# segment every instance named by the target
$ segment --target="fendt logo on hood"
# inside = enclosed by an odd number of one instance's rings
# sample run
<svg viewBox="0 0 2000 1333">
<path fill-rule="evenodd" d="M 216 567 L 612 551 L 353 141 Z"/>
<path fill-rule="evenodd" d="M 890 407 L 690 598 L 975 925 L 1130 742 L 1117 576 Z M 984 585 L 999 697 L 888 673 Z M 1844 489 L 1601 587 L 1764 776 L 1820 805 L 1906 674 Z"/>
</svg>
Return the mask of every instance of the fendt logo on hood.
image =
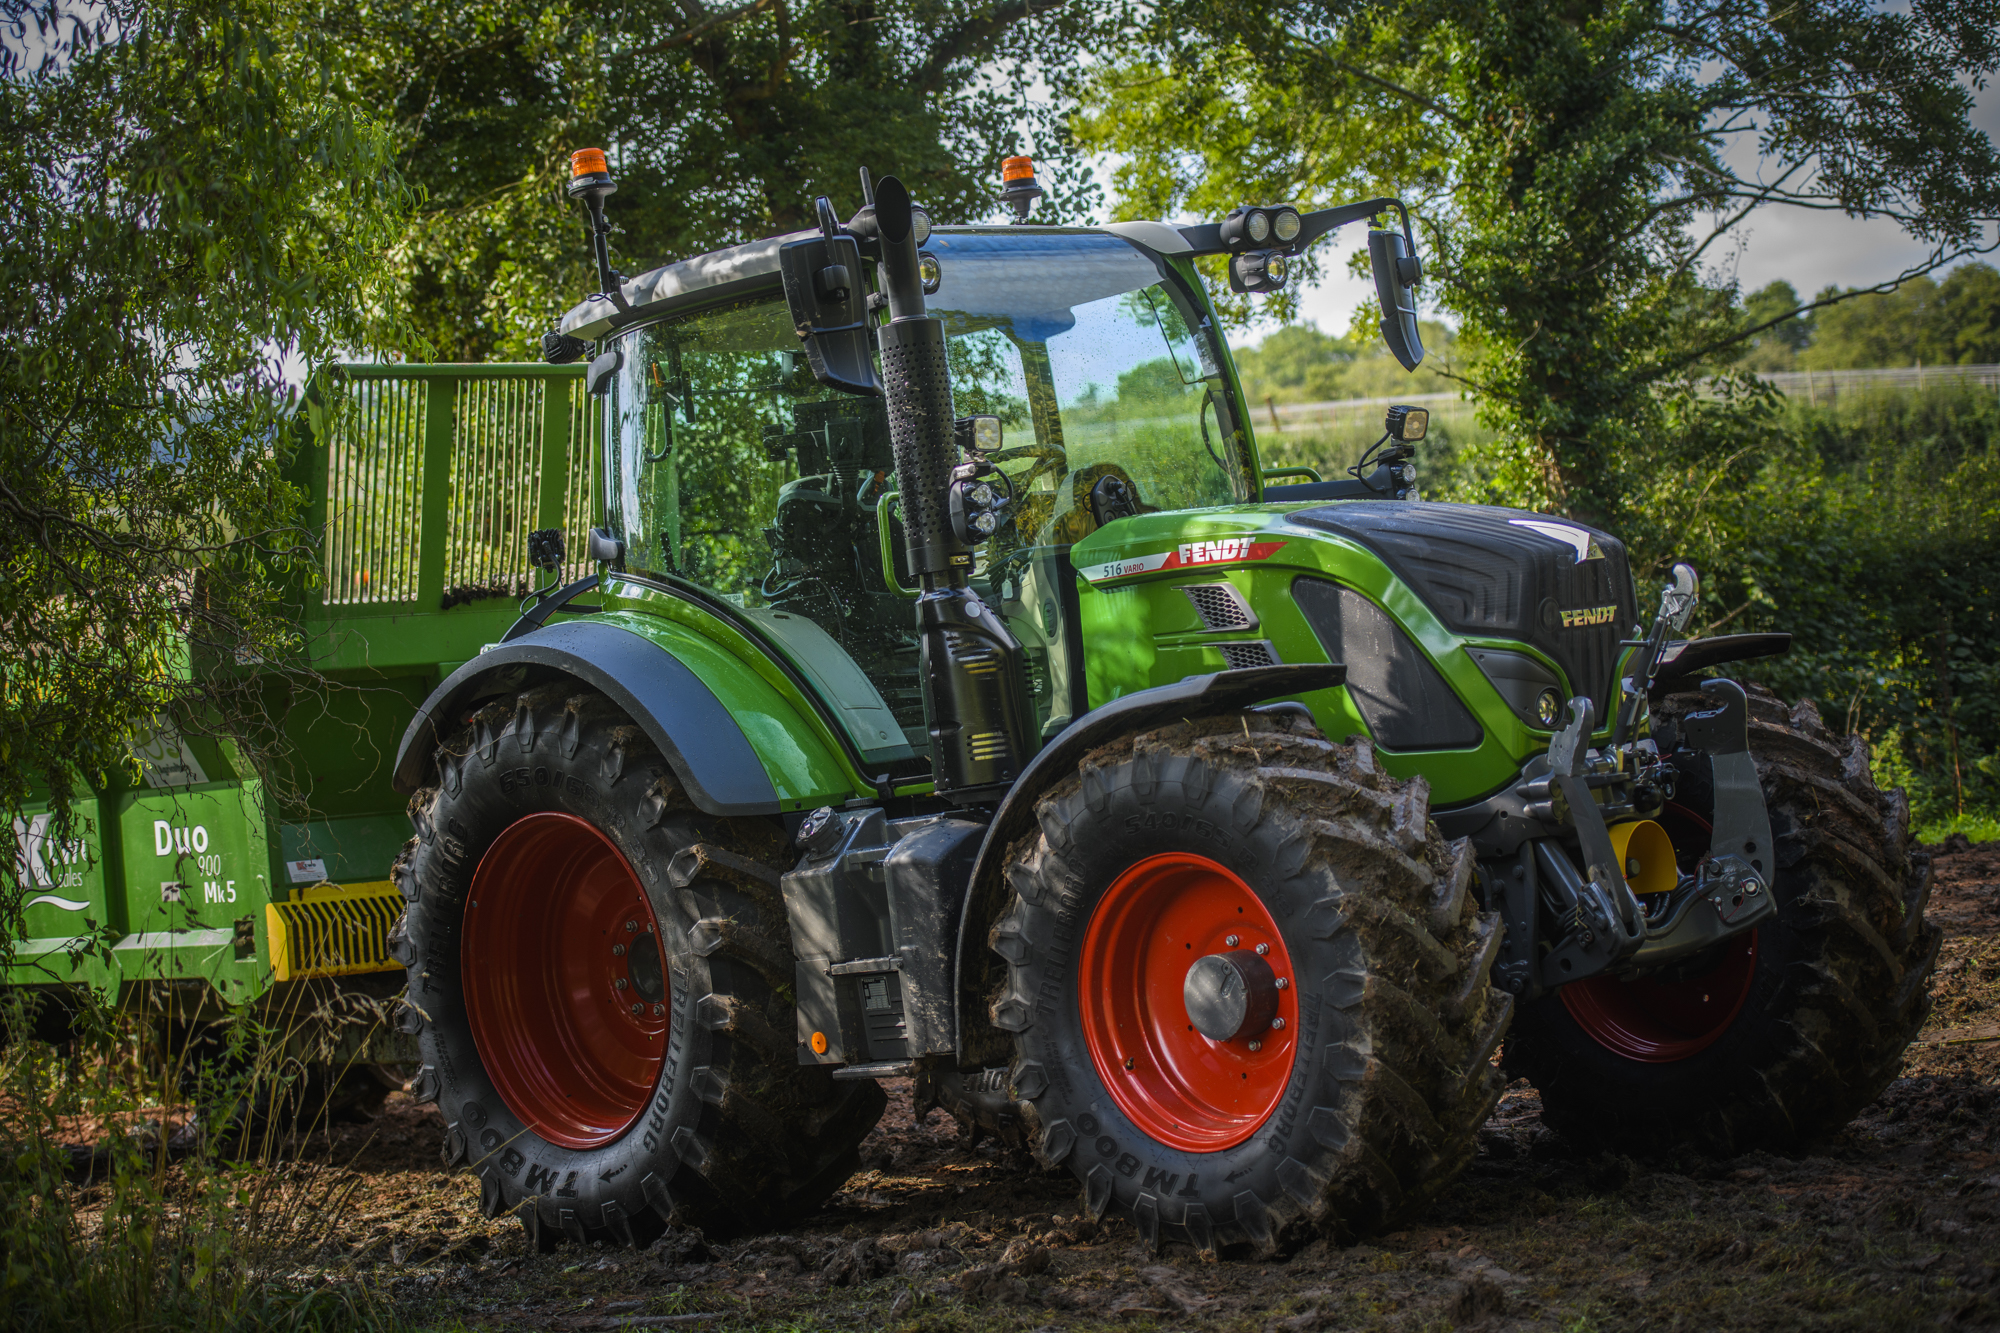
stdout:
<svg viewBox="0 0 2000 1333">
<path fill-rule="evenodd" d="M 1560 612 L 1562 627 L 1568 629 L 1594 626 L 1612 623 L 1616 618 L 1618 607 L 1614 605 L 1575 609 L 1562 609 Z"/>
<path fill-rule="evenodd" d="M 1115 560 L 1079 570 L 1086 580 L 1096 582 L 1162 570 L 1267 559 L 1287 543 L 1280 541 L 1254 541 L 1248 537 L 1234 537 L 1208 541 L 1182 543 L 1174 550 L 1151 555 Z"/>
</svg>

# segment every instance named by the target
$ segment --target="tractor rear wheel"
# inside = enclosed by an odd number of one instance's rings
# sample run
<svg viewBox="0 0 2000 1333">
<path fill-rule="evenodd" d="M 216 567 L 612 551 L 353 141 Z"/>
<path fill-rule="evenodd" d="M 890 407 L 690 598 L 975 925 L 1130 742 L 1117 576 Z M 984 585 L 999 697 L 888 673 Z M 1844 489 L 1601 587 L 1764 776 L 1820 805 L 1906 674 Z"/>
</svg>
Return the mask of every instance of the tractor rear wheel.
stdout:
<svg viewBox="0 0 2000 1333">
<path fill-rule="evenodd" d="M 1351 1237 L 1411 1213 L 1451 1180 L 1473 1154 L 1477 1132 L 1503 1087 L 1491 1058 L 1507 1026 L 1512 1000 L 1488 984 L 1500 926 L 1468 897 L 1474 856 L 1468 843 L 1445 844 L 1428 820 L 1428 784 L 1390 779 L 1364 738 L 1336 746 L 1291 715 L 1240 713 L 1128 736 L 1099 748 L 1037 804 L 1039 827 L 1011 846 L 1004 866 L 1012 901 L 989 935 L 1008 972 L 991 1004 L 992 1023 L 1016 1039 L 1008 1091 L 1030 1147 L 1046 1165 L 1066 1164 L 1081 1181 L 1088 1209 L 1130 1216 L 1148 1245 L 1182 1240 L 1204 1251 L 1242 1244 L 1270 1254 L 1312 1224 Z"/>
<path fill-rule="evenodd" d="M 1768 690 L 1749 685 L 1749 737 L 1776 840 L 1776 916 L 1669 975 L 1629 981 L 1606 977 L 1568 986 L 1525 1004 L 1505 1047 L 1505 1065 L 1541 1091 L 1544 1122 L 1577 1143 L 1640 1153 L 1686 1144 L 1726 1157 L 1757 1147 L 1787 1147 L 1842 1126 L 1886 1087 L 1929 1010 L 1929 980 L 1943 932 L 1923 918 L 1930 885 L 1928 857 L 1908 850 L 1908 806 L 1900 790 L 1884 794 L 1873 785 L 1865 742 L 1831 735 L 1810 700 L 1788 708 Z M 1676 797 L 1662 818 L 1686 867 L 1707 847 L 1713 802 L 1706 758 L 1684 753 Z M 1709 701 L 1692 693 L 1667 696 L 1656 709 L 1655 735 L 1671 754 L 1677 718 Z"/>
<path fill-rule="evenodd" d="M 779 827 L 765 820 L 711 818 L 692 808 L 655 746 L 607 699 L 562 681 L 487 704 L 438 749 L 429 785 L 410 802 L 416 832 L 393 872 L 408 905 L 390 940 L 409 973 L 404 1028 L 419 1035 L 423 1061 L 411 1092 L 438 1104 L 446 1124 L 444 1162 L 478 1174 L 484 1213 L 515 1212 L 544 1250 L 562 1239 L 642 1246 L 660 1233 L 670 1215 L 722 1232 L 767 1226 L 813 1209 L 857 1168 L 857 1144 L 879 1117 L 885 1098 L 874 1083 L 842 1083 L 797 1062 L 790 933 L 771 862 L 785 849 Z"/>
</svg>

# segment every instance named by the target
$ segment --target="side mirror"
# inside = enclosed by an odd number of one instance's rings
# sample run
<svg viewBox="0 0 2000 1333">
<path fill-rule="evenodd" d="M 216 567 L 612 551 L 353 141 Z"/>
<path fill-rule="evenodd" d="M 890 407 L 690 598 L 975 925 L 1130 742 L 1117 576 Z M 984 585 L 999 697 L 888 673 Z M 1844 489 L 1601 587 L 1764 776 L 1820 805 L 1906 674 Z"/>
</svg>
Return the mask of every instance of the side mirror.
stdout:
<svg viewBox="0 0 2000 1333">
<path fill-rule="evenodd" d="M 869 317 L 859 242 L 851 235 L 841 234 L 795 240 L 780 247 L 780 270 L 789 310 L 815 378 L 828 387 L 856 395 L 883 396 L 883 387 L 874 367 L 874 326 Z"/>
<path fill-rule="evenodd" d="M 1369 235 L 1370 261 L 1382 313 L 1381 332 L 1391 352 L 1406 370 L 1415 370 L 1425 356 L 1417 321 L 1414 287 L 1421 276 L 1421 261 L 1412 253 L 1403 232 L 1393 230 L 1370 230 Z"/>
</svg>

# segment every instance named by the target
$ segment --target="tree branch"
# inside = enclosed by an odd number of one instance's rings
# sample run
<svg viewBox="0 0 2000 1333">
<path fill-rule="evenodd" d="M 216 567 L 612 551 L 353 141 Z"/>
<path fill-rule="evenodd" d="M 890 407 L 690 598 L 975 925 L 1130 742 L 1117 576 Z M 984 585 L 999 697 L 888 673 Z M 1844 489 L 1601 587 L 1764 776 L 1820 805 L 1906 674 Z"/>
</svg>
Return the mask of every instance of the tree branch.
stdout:
<svg viewBox="0 0 2000 1333">
<path fill-rule="evenodd" d="M 684 29 L 633 53 L 637 55 L 659 55 L 696 42 L 726 26 L 734 24 L 772 7 L 778 0 L 749 0 L 749 2 L 731 9 L 708 15 Z"/>
<path fill-rule="evenodd" d="M 938 88 L 947 69 L 954 63 L 995 40 L 1010 27 L 1039 13 L 1044 13 L 1066 6 L 1070 0 L 1011 0 L 962 21 L 942 35 L 932 44 L 930 54 L 910 79 L 913 85 L 927 92 Z"/>
</svg>

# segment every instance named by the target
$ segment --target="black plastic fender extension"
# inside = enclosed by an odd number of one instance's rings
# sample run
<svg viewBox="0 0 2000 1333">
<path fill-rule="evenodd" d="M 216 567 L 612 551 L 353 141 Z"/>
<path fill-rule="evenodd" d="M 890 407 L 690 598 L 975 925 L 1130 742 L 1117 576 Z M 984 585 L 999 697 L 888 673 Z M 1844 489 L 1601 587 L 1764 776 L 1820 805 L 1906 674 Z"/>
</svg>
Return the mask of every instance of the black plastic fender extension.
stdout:
<svg viewBox="0 0 2000 1333">
<path fill-rule="evenodd" d="M 1276 697 L 1336 687 L 1344 683 L 1347 669 L 1340 662 L 1274 665 L 1191 676 L 1175 683 L 1125 695 L 1082 716 L 1042 747 L 1004 796 L 988 826 L 975 860 L 957 931 L 954 970 L 958 1014 L 957 1048 L 964 1055 L 967 1016 L 981 1014 L 977 980 L 983 968 L 967 969 L 966 958 L 984 953 L 983 931 L 1004 904 L 1005 885 L 998 871 L 1007 847 L 1031 826 L 1038 797 L 1070 773 L 1086 752 L 1116 735 L 1148 726 L 1239 710 Z"/>
<path fill-rule="evenodd" d="M 1668 644 L 1654 673 L 1651 692 L 1657 695 L 1669 685 L 1702 670 L 1726 663 L 1787 654 L 1793 637 L 1788 633 L 1745 633 L 1682 641 Z"/>
<path fill-rule="evenodd" d="M 579 620 L 546 627 L 490 649 L 452 673 L 418 709 L 399 746 L 393 781 L 398 791 L 409 795 L 421 785 L 433 750 L 459 723 L 461 713 L 476 700 L 510 692 L 541 680 L 567 675 L 611 698 L 656 744 L 695 805 L 709 814 L 731 816 L 780 813 L 781 803 L 769 776 L 741 728 L 710 689 L 680 659 L 643 637 L 614 625 Z"/>
</svg>

